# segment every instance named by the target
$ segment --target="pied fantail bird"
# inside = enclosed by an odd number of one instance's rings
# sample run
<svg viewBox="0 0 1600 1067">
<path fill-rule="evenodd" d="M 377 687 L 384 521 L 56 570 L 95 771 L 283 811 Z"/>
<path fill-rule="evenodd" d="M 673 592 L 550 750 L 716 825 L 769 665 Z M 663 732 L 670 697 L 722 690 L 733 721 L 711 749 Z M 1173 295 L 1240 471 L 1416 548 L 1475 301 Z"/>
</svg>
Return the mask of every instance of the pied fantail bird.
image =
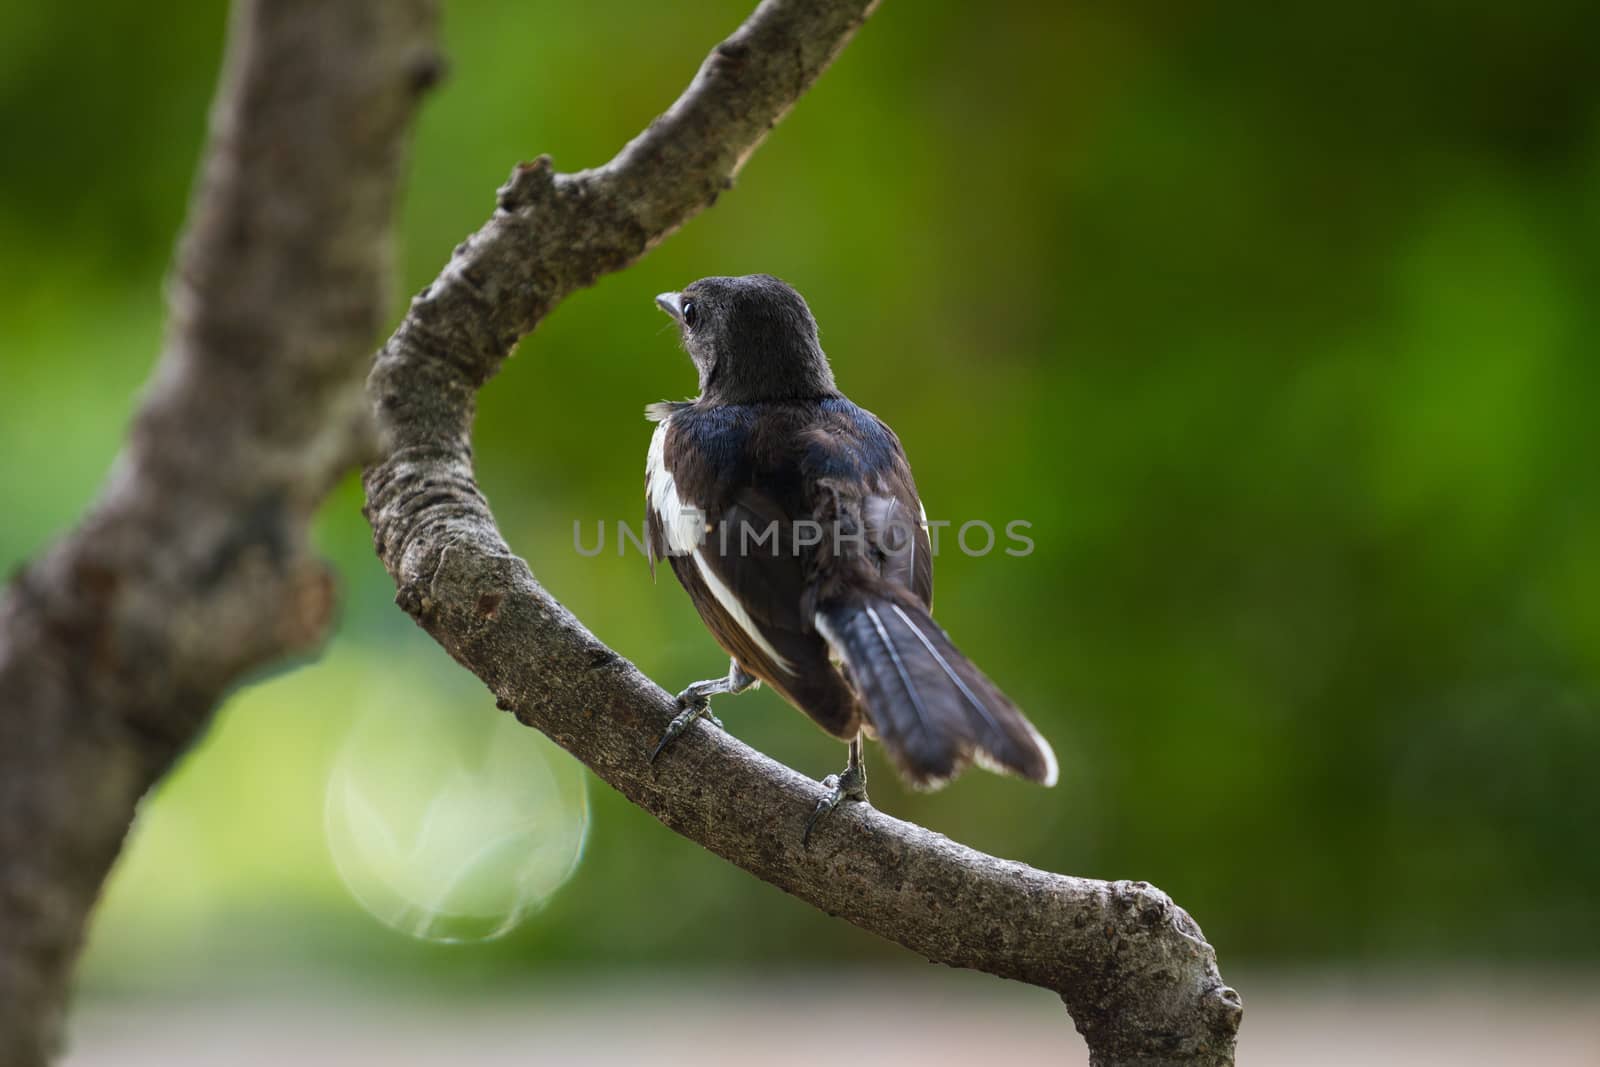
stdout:
<svg viewBox="0 0 1600 1067">
<path fill-rule="evenodd" d="M 846 771 L 823 781 L 830 790 L 804 831 L 844 799 L 866 800 L 860 734 L 876 736 L 905 780 L 915 788 L 938 788 L 973 762 L 1052 786 L 1058 770 L 1051 748 L 1012 702 L 957 648 L 931 617 L 933 552 L 908 459 L 892 429 L 838 391 L 808 305 L 796 290 L 770 275 L 706 278 L 655 300 L 675 321 L 699 375 L 700 396 L 689 402 L 653 404 L 646 412 L 657 424 L 649 449 L 646 476 L 647 545 L 652 566 L 667 559 L 713 636 L 732 659 L 727 676 L 691 684 L 678 698 L 680 709 L 655 754 L 709 709 L 710 697 L 765 683 L 850 748 Z"/>
</svg>

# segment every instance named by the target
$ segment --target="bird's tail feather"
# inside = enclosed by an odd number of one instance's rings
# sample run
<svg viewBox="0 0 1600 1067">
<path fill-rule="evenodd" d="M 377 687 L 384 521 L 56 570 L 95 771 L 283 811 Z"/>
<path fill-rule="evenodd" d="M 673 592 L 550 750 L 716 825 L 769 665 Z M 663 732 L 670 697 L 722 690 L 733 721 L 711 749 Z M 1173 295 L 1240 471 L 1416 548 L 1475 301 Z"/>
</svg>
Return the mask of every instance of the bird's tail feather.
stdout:
<svg viewBox="0 0 1600 1067">
<path fill-rule="evenodd" d="M 1058 766 L 1050 746 L 1010 700 L 957 648 L 918 600 L 898 587 L 885 586 L 867 591 L 855 591 L 821 606 L 814 621 L 835 656 L 845 664 L 872 727 L 902 774 L 914 787 L 937 789 L 973 761 L 991 770 L 1016 774 L 1048 786 L 1055 784 Z"/>
</svg>

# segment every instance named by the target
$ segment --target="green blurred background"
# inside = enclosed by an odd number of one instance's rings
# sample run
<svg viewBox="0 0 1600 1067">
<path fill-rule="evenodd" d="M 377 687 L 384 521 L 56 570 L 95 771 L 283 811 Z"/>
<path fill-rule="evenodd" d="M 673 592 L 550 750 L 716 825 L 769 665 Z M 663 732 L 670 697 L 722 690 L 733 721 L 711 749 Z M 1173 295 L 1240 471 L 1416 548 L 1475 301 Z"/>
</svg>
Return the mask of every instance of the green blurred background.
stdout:
<svg viewBox="0 0 1600 1067">
<path fill-rule="evenodd" d="M 890 3 L 748 164 L 735 190 L 639 265 L 563 303 L 484 393 L 477 437 L 480 476 L 514 549 L 597 634 L 671 689 L 720 671 L 724 661 L 670 577 L 653 585 L 638 554 L 579 556 L 572 524 L 639 520 L 648 401 L 689 395 L 694 375 L 650 297 L 705 274 L 771 271 L 809 298 L 843 388 L 898 428 L 934 519 L 1032 522 L 1032 556 L 940 556 L 938 617 L 1053 739 L 1064 773 L 1053 792 L 975 772 L 939 795 L 908 795 L 873 754 L 875 803 L 980 848 L 1058 871 L 1154 881 L 1193 912 L 1227 967 L 1599 963 L 1600 495 L 1596 490 L 1600 225 L 1600 8 L 1588 3 L 1271 5 Z M 345 621 L 325 660 L 246 689 L 145 811 L 96 927 L 85 980 L 94 989 L 158 988 L 286 969 L 421 984 L 638 967 L 766 968 L 846 960 L 914 968 L 908 956 L 735 871 L 592 782 L 587 848 L 571 882 L 525 923 L 493 943 L 451 947 L 399 936 L 363 913 L 334 870 L 324 829 L 324 790 L 342 743 L 374 700 L 397 699 L 444 723 L 492 720 L 494 703 L 395 608 L 349 481 L 323 511 L 319 540 L 345 576 Z M 215 0 L 138 4 L 0 6 L 0 500 L 0 564 L 18 564 L 72 523 L 102 479 L 161 341 L 162 282 L 200 148 L 225 25 Z M 444 23 L 452 75 L 422 113 L 403 216 L 397 312 L 492 208 L 494 190 L 517 161 L 548 151 L 563 170 L 601 163 L 675 97 L 709 47 L 747 12 L 747 2 L 538 4 L 462 0 Z M 836 769 L 844 751 L 766 692 L 717 705 L 732 732 L 816 777 Z"/>
</svg>

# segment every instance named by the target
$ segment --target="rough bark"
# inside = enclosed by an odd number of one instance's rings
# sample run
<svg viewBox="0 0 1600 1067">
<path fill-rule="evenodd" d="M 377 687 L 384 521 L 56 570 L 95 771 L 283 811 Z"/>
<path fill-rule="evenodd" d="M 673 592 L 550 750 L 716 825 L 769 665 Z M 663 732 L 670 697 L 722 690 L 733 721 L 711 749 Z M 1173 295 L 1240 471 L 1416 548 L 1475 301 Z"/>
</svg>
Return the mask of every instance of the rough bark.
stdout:
<svg viewBox="0 0 1600 1067">
<path fill-rule="evenodd" d="M 96 504 L 77 529 L 12 578 L 0 606 L 0 1065 L 43 1064 L 57 1049 L 69 978 L 90 910 L 142 796 L 202 730 L 225 692 L 257 668 L 320 645 L 333 613 L 333 581 L 307 545 L 309 517 L 335 480 L 377 454 L 365 385 L 372 343 L 384 325 L 391 225 L 407 130 L 421 92 L 439 75 L 432 0 L 244 0 L 234 11 L 208 145 L 171 284 L 169 336 L 126 443 Z"/>
<path fill-rule="evenodd" d="M 1098 1064 L 1230 1064 L 1241 1008 L 1194 921 L 1161 892 L 1141 882 L 1101 882 L 1055 875 L 994 858 L 864 806 L 848 806 L 820 825 L 809 849 L 800 846 L 801 829 L 821 794 L 819 785 L 702 724 L 652 766 L 647 755 L 675 710 L 670 696 L 593 636 L 541 587 L 504 541 L 474 480 L 470 437 L 475 395 L 513 348 L 566 294 L 632 262 L 729 187 L 742 162 L 846 42 L 874 6 L 870 0 L 766 0 L 736 33 L 713 50 L 690 87 L 668 111 L 603 167 L 558 175 L 547 158 L 519 166 L 499 193 L 498 208 L 420 295 L 380 355 L 370 386 L 385 437 L 387 458 L 367 472 L 368 511 L 378 553 L 396 581 L 398 604 L 497 695 L 500 706 L 554 739 L 611 785 L 672 829 L 803 900 L 934 960 L 1037 984 L 1060 993 Z"/>
</svg>

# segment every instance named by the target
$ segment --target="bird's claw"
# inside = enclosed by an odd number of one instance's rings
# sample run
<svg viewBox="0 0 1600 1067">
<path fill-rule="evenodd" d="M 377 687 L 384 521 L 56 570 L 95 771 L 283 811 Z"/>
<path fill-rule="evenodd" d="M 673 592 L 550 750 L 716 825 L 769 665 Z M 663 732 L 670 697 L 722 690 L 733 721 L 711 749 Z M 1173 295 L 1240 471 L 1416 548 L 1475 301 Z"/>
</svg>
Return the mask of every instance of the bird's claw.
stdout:
<svg viewBox="0 0 1600 1067">
<path fill-rule="evenodd" d="M 843 801 L 847 799 L 864 803 L 868 802 L 865 775 L 857 766 L 852 765 L 841 774 L 831 774 L 822 780 L 821 785 L 830 792 L 819 802 L 807 822 L 802 837 L 802 847 L 807 846 L 813 829 L 820 819 L 831 812 Z"/>
<path fill-rule="evenodd" d="M 723 729 L 723 724 L 719 718 L 712 713 L 708 697 L 687 694 L 679 694 L 677 701 L 680 711 L 669 724 L 650 756 L 649 761 L 653 764 L 662 751 L 672 742 L 682 735 L 695 720 L 703 718 L 719 729 Z"/>
</svg>

